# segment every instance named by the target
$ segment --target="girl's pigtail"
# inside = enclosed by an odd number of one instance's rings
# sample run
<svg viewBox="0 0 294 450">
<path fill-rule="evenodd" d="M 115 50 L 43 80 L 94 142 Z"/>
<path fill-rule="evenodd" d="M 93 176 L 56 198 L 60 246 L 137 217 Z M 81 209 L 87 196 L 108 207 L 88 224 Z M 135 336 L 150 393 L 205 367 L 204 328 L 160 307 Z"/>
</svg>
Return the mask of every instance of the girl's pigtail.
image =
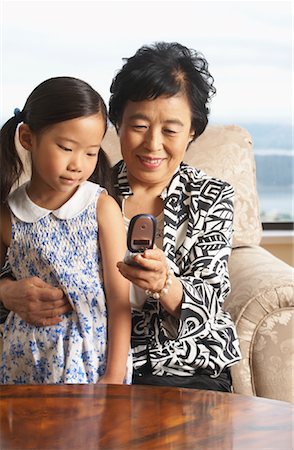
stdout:
<svg viewBox="0 0 294 450">
<path fill-rule="evenodd" d="M 114 180 L 113 173 L 109 159 L 105 151 L 100 147 L 97 164 L 94 172 L 88 180 L 100 185 L 105 188 L 112 197 L 119 203 L 119 201 L 116 195 L 114 187 Z"/>
<path fill-rule="evenodd" d="M 19 179 L 24 170 L 22 162 L 16 148 L 15 141 L 15 135 L 17 127 L 20 122 L 19 115 L 15 115 L 5 123 L 1 129 L 0 136 L 0 165 L 1 169 L 0 186 L 0 198 L 3 203 L 6 201 L 12 187 Z"/>
</svg>

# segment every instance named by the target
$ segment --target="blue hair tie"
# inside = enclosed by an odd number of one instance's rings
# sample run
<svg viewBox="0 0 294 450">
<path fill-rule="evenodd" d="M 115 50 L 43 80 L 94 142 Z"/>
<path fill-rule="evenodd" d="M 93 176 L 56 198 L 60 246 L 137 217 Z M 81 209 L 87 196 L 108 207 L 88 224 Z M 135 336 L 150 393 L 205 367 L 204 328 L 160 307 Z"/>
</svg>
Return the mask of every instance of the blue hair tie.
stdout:
<svg viewBox="0 0 294 450">
<path fill-rule="evenodd" d="M 23 114 L 20 110 L 19 108 L 15 108 L 14 111 L 14 115 L 17 122 L 18 123 L 22 122 L 23 120 Z"/>
</svg>

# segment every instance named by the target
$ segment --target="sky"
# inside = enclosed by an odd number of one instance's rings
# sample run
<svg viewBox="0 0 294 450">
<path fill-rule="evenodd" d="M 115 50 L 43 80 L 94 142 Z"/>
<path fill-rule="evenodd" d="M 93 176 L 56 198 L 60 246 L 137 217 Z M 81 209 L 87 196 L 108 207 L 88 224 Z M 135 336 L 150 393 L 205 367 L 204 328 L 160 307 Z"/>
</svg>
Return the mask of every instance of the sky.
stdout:
<svg viewBox="0 0 294 450">
<path fill-rule="evenodd" d="M 214 77 L 217 94 L 211 102 L 211 120 L 218 123 L 263 122 L 291 123 L 293 99 L 292 88 L 292 54 L 293 50 L 292 21 L 292 1 L 184 1 L 154 1 L 150 0 L 118 1 L 61 1 L 27 1 L 1 0 L 1 124 L 11 116 L 15 107 L 22 109 L 26 99 L 35 86 L 47 78 L 64 75 L 79 77 L 90 83 L 108 103 L 110 82 L 123 63 L 123 58 L 132 56 L 140 46 L 161 40 L 179 42 L 202 53 L 208 59 L 210 71 Z"/>
</svg>

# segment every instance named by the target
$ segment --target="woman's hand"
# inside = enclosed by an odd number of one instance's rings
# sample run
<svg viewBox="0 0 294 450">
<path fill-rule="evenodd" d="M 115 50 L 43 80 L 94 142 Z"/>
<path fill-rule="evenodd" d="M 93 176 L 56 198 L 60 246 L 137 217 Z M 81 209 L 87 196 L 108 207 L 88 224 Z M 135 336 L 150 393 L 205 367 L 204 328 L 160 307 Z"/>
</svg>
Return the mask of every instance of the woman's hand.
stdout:
<svg viewBox="0 0 294 450">
<path fill-rule="evenodd" d="M 133 266 L 122 262 L 118 262 L 117 266 L 121 274 L 137 286 L 145 290 L 149 290 L 155 292 L 160 292 L 163 288 L 167 279 L 168 267 L 165 255 L 162 250 L 156 247 L 153 249 L 147 249 L 144 253 L 140 253 L 134 257 L 134 261 L 140 265 L 138 266 Z"/>
<path fill-rule="evenodd" d="M 170 277 L 171 283 L 168 287 L 167 292 L 163 293 L 162 289 L 166 287 L 166 283 L 168 276 L 169 269 L 166 257 L 163 251 L 156 247 L 146 250 L 143 254 L 139 254 L 134 257 L 134 260 L 141 266 L 132 266 L 119 261 L 117 266 L 121 274 L 137 286 L 145 290 L 161 293 L 160 294 L 159 300 L 164 309 L 176 318 L 180 318 L 183 292 L 182 284 L 178 278 L 173 275 Z"/>
<path fill-rule="evenodd" d="M 15 312 L 26 322 L 36 326 L 48 326 L 57 324 L 62 320 L 60 315 L 72 310 L 72 307 L 61 289 L 53 287 L 43 281 L 38 276 L 17 281 L 7 278 L 0 280 L 0 298 L 6 309 Z"/>
</svg>

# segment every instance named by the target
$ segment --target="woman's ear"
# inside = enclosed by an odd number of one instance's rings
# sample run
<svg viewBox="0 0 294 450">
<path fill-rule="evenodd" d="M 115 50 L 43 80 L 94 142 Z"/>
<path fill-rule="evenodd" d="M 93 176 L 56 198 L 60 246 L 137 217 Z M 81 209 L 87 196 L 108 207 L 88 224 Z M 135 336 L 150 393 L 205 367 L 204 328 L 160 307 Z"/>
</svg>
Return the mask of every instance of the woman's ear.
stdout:
<svg viewBox="0 0 294 450">
<path fill-rule="evenodd" d="M 20 124 L 18 132 L 20 144 L 28 151 L 31 151 L 32 145 L 32 139 L 33 137 L 32 132 L 27 124 Z"/>
<path fill-rule="evenodd" d="M 196 131 L 192 130 L 190 132 L 189 140 L 189 144 L 194 140 L 195 136 L 195 132 Z"/>
<path fill-rule="evenodd" d="M 195 132 L 193 131 L 191 131 L 189 135 L 189 136 L 187 147 L 186 149 L 187 151 L 193 141 L 195 136 Z"/>
<path fill-rule="evenodd" d="M 194 139 L 194 134 L 192 136 L 191 134 L 188 141 L 188 145 L 189 147 L 191 143 L 192 143 Z"/>
</svg>

